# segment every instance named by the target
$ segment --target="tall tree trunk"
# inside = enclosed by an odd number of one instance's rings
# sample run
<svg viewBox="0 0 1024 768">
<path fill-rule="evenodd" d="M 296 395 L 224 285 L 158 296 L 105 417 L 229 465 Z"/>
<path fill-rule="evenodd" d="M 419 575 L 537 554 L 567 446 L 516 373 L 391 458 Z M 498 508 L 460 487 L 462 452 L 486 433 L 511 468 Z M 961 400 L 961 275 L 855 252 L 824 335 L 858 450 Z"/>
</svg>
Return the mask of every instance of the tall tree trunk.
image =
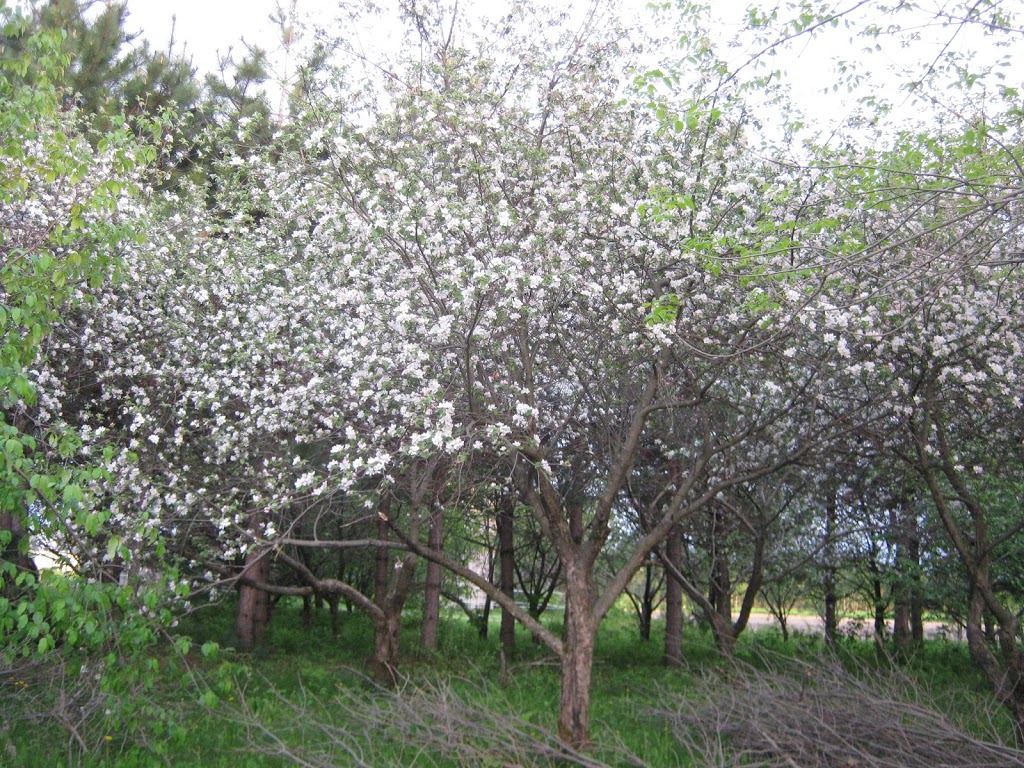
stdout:
<svg viewBox="0 0 1024 768">
<path fill-rule="evenodd" d="M 313 600 L 311 596 L 306 595 L 301 599 L 303 600 L 302 613 L 302 625 L 304 629 L 311 629 L 313 624 L 312 604 Z"/>
<path fill-rule="evenodd" d="M 380 684 L 391 685 L 397 683 L 396 672 L 400 643 L 402 613 L 412 584 L 418 556 L 410 552 L 393 564 L 385 560 L 383 566 L 378 554 L 376 581 L 376 603 L 381 613 L 374 616 L 375 640 L 374 656 L 368 662 L 374 677 Z M 411 541 L 418 541 L 423 510 L 423 502 L 430 476 L 425 474 L 419 477 L 412 476 L 412 497 L 410 503 L 408 536 Z M 386 493 L 380 500 L 379 518 L 386 523 L 392 516 L 392 496 Z"/>
<path fill-rule="evenodd" d="M 832 646 L 836 643 L 838 635 L 838 622 L 837 607 L 838 601 L 836 589 L 836 569 L 833 565 L 826 566 L 824 590 L 824 635 L 826 644 Z"/>
<path fill-rule="evenodd" d="M 878 552 L 873 548 L 869 555 L 868 562 L 868 568 L 871 575 L 871 593 L 873 608 L 873 634 L 879 649 L 884 640 L 886 632 L 886 612 L 887 604 L 884 598 L 884 585 L 882 579 L 882 570 L 878 560 Z"/>
<path fill-rule="evenodd" d="M 586 750 L 590 744 L 590 694 L 596 625 L 588 580 L 579 563 L 572 563 L 566 570 L 566 597 L 564 639 L 564 655 L 561 662 L 561 685 L 559 711 L 559 737 L 564 743 L 577 750 Z"/>
<path fill-rule="evenodd" d="M 916 518 L 913 513 L 913 504 L 906 494 L 893 513 L 900 517 L 892 522 L 898 533 L 896 552 L 896 580 L 893 590 L 894 614 L 893 638 L 897 660 L 907 660 L 917 644 L 914 625 L 915 601 L 917 605 L 917 622 L 921 627 L 923 642 L 923 623 L 920 616 L 919 583 L 920 578 L 919 567 L 919 537 Z"/>
<path fill-rule="evenodd" d="M 441 565 L 429 560 L 426 565 L 426 580 L 424 592 L 423 622 L 421 640 L 421 647 L 426 651 L 436 651 L 439 625 L 442 578 Z M 439 553 L 443 549 L 443 506 L 435 501 L 431 506 L 428 546 Z"/>
<path fill-rule="evenodd" d="M 833 493 L 827 504 L 826 513 L 826 538 L 825 551 L 826 561 L 824 567 L 824 633 L 826 645 L 832 646 L 836 643 L 838 632 L 837 606 L 838 602 L 837 589 L 837 576 L 835 539 L 836 513 L 836 501 Z"/>
<path fill-rule="evenodd" d="M 501 499 L 496 523 L 499 552 L 500 588 L 503 593 L 514 599 L 515 590 L 514 533 L 514 499 L 507 495 Z M 500 643 L 506 659 L 512 659 L 515 654 L 515 617 L 508 611 L 502 609 L 500 633 Z"/>
<path fill-rule="evenodd" d="M 712 559 L 708 601 L 713 606 L 721 621 L 712 621 L 712 628 L 720 645 L 718 636 L 723 627 L 729 626 L 728 634 L 732 636 L 732 588 L 729 564 L 725 546 L 726 522 L 725 510 L 715 506 L 711 512 L 713 516 L 712 551 Z"/>
<path fill-rule="evenodd" d="M 966 628 L 969 654 L 985 675 L 997 698 L 1010 712 L 1014 720 L 1018 744 L 1024 744 L 1024 659 L 1017 638 L 1020 624 L 1007 613 L 1005 627 L 1001 622 L 997 631 L 1001 653 L 997 656 L 990 645 L 984 625 L 985 601 L 980 589 L 972 588 L 969 600 Z"/>
<path fill-rule="evenodd" d="M 883 600 L 882 591 L 882 583 L 877 579 L 874 584 L 875 599 L 874 612 L 874 632 L 877 642 L 883 642 L 887 630 L 886 615 L 886 605 Z"/>
<path fill-rule="evenodd" d="M 583 506 L 577 503 L 567 505 L 567 514 L 569 525 L 569 530 L 572 543 L 578 550 L 583 538 L 584 533 L 583 516 Z M 567 626 L 569 619 L 569 602 L 566 595 L 563 610 L 563 623 Z M 537 618 L 541 615 L 539 612 Z"/>
<path fill-rule="evenodd" d="M 754 554 L 739 611 L 739 615 L 733 625 L 733 637 L 737 638 L 746 628 L 757 597 L 761 590 L 764 579 L 765 548 L 767 541 L 767 525 L 761 524 L 755 533 Z"/>
<path fill-rule="evenodd" d="M 375 586 L 374 595 L 377 606 L 384 608 L 391 571 L 390 550 L 385 547 L 379 547 L 376 554 L 375 571 Z M 377 520 L 377 534 L 380 541 L 389 541 L 389 532 L 386 520 L 381 518 Z M 390 498 L 381 499 L 381 508 L 384 515 L 389 517 L 391 507 Z"/>
<path fill-rule="evenodd" d="M 641 640 L 649 642 L 657 590 L 653 578 L 653 562 L 649 557 L 645 562 L 643 567 L 644 573 L 644 585 L 640 607 L 639 624 L 639 632 Z"/>
<path fill-rule="evenodd" d="M 255 548 L 247 554 L 239 591 L 239 599 L 236 620 L 236 631 L 239 641 L 239 650 L 249 653 L 262 643 L 270 617 L 270 594 L 244 581 L 249 580 L 259 584 L 269 583 L 271 562 L 269 552 Z"/>
<path fill-rule="evenodd" d="M 666 666 L 677 667 L 682 663 L 681 645 L 683 620 L 682 605 L 683 589 L 677 580 L 666 573 L 665 620 L 665 635 L 663 661 Z M 665 549 L 666 558 L 677 568 L 681 568 L 683 535 L 681 527 L 677 526 L 672 529 L 666 542 Z"/>
</svg>

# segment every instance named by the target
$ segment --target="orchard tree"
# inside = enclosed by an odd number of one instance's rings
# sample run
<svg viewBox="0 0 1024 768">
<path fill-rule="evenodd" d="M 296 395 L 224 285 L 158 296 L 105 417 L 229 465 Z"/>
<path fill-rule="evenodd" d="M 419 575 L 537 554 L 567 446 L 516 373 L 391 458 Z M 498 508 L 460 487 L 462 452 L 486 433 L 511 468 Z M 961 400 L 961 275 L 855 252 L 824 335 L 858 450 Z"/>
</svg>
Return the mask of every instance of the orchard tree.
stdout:
<svg viewBox="0 0 1024 768">
<path fill-rule="evenodd" d="M 594 638 L 601 620 L 654 549 L 679 522 L 702 512 L 731 487 L 753 481 L 796 459 L 838 424 L 837 413 L 817 405 L 824 382 L 797 359 L 792 318 L 822 284 L 821 254 L 798 212 L 844 212 L 779 165 L 744 151 L 740 100 L 693 100 L 666 131 L 645 105 L 624 98 L 623 40 L 589 33 L 559 40 L 523 39 L 510 30 L 497 37 L 511 54 L 483 56 L 469 36 L 461 38 L 454 19 L 431 8 L 415 19 L 419 45 L 430 53 L 389 74 L 387 96 L 363 103 L 356 93 L 313 109 L 302 129 L 308 136 L 302 153 L 288 158 L 316 210 L 308 251 L 345 270 L 351 304 L 364 328 L 389 328 L 395 349 L 407 350 L 432 372 L 450 430 L 429 440 L 456 459 L 468 450 L 497 452 L 496 472 L 512 480 L 557 554 L 566 583 L 565 634 L 557 638 L 486 580 L 424 544 L 414 530 L 391 526 L 406 547 L 471 579 L 559 654 L 562 661 L 561 735 L 577 747 L 589 740 L 589 691 Z M 665 477 L 645 512 L 651 524 L 607 583 L 598 583 L 596 566 L 625 503 L 625 489 L 642 446 L 659 439 L 681 470 Z M 369 429 L 340 451 L 377 451 Z M 329 541 L 288 541 L 289 545 L 330 546 Z"/>
<path fill-rule="evenodd" d="M 996 101 L 968 89 L 948 109 L 948 118 L 931 129 L 900 133 L 889 149 L 867 150 L 859 157 L 860 170 L 845 164 L 846 188 L 864 209 L 863 257 L 836 286 L 833 302 L 821 315 L 809 311 L 806 319 L 844 347 L 847 364 L 833 376 L 852 377 L 883 418 L 865 434 L 879 450 L 891 451 L 922 483 L 969 580 L 968 643 L 972 655 L 1021 727 L 1024 713 L 1019 619 L 994 577 L 995 567 L 1019 532 L 1019 525 L 1004 513 L 1018 495 L 1015 478 L 1020 466 L 1020 340 L 1022 313 L 1019 281 L 1021 217 L 1020 181 L 1020 115 L 1015 92 L 1004 90 Z M 868 310 L 852 325 L 836 299 L 843 295 L 869 297 Z M 984 614 L 995 617 L 1000 652 L 994 653 L 984 639 Z"/>
</svg>

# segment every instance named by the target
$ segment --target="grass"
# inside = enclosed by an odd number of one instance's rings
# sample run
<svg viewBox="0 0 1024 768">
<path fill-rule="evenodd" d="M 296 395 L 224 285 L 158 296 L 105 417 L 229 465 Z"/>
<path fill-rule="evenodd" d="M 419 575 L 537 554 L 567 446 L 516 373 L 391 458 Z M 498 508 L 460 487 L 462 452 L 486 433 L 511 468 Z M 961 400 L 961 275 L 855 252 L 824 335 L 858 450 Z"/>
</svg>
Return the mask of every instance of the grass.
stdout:
<svg viewBox="0 0 1024 768">
<path fill-rule="evenodd" d="M 373 645 L 372 625 L 359 614 L 342 614 L 336 636 L 326 615 L 317 616 L 313 628 L 303 630 L 297 605 L 281 603 L 276 610 L 264 647 L 250 656 L 224 650 L 209 658 L 195 650 L 186 657 L 162 656 L 153 685 L 126 698 L 137 717 L 118 718 L 99 711 L 89 723 L 88 753 L 47 714 L 61 695 L 61 687 L 41 681 L 4 695 L 4 724 L 0 724 L 0 764 L 18 768 L 138 768 L 167 765 L 183 768 L 271 768 L 295 764 L 287 757 L 257 753 L 273 749 L 273 738 L 262 726 L 297 747 L 324 735 L 309 725 L 322 722 L 343 730 L 360 752 L 334 754 L 324 765 L 438 766 L 487 765 L 480 757 L 459 758 L 488 737 L 488 712 L 542 735 L 555 729 L 559 688 L 558 669 L 546 648 L 536 644 L 521 630 L 517 635 L 517 653 L 504 684 L 498 683 L 502 668 L 495 624 L 485 640 L 459 616 L 451 615 L 442 624 L 437 652 L 423 653 L 418 648 L 419 619 L 411 615 L 402 636 L 403 699 L 373 686 L 362 672 Z M 616 748 L 604 753 L 608 764 L 663 766 L 695 765 L 666 723 L 651 714 L 663 700 L 693 695 L 694 681 L 722 662 L 709 635 L 691 626 L 684 635 L 684 665 L 672 670 L 661 665 L 661 636 L 657 624 L 649 642 L 640 641 L 632 617 L 614 612 L 603 624 L 596 648 L 592 702 L 593 733 L 596 743 Z M 991 698 L 961 644 L 931 640 L 905 669 L 934 693 L 951 717 L 984 738 L 1006 737 L 1013 731 L 999 711 L 988 722 L 976 718 L 980 707 L 990 713 Z M 820 637 L 796 634 L 785 644 L 778 632 L 770 629 L 741 636 L 736 657 L 753 668 L 765 667 L 769 658 L 815 659 L 826 652 Z M 197 613 L 182 629 L 194 638 L 196 649 L 209 640 L 229 649 L 232 643 L 232 611 L 229 606 Z M 441 747 L 429 753 L 403 742 L 415 728 L 434 729 L 440 717 L 468 718 L 451 755 Z M 889 664 L 870 641 L 846 639 L 837 652 L 847 668 L 879 671 Z"/>
</svg>

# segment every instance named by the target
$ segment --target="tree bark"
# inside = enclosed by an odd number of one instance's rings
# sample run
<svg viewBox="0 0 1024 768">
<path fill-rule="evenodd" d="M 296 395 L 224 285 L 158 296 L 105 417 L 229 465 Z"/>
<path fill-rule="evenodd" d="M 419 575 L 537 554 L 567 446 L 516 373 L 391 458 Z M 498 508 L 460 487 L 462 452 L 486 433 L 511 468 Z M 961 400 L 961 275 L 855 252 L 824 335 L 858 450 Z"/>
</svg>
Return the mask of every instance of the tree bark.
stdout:
<svg viewBox="0 0 1024 768">
<path fill-rule="evenodd" d="M 597 622 L 591 600 L 588 580 L 585 573 L 577 562 L 566 569 L 566 595 L 564 641 L 564 653 L 561 663 L 561 683 L 558 730 L 561 741 L 576 750 L 586 750 L 590 744 L 590 695 L 594 647 Z"/>
<path fill-rule="evenodd" d="M 426 568 L 426 581 L 424 591 L 423 621 L 421 639 L 421 648 L 426 651 L 436 651 L 439 625 L 442 581 L 442 568 L 437 562 L 427 561 Z M 428 545 L 433 551 L 441 552 L 443 547 L 443 506 L 435 501 L 430 512 L 430 525 L 428 535 Z"/>
<path fill-rule="evenodd" d="M 496 523 L 498 539 L 500 566 L 500 582 L 499 587 L 503 593 L 513 600 L 515 595 L 514 505 L 514 501 L 510 496 L 501 500 Z M 515 654 L 515 617 L 508 611 L 503 609 L 501 617 L 500 644 L 506 659 L 512 659 Z"/>
<path fill-rule="evenodd" d="M 242 581 L 239 588 L 239 599 L 236 620 L 236 631 L 239 642 L 239 650 L 249 653 L 263 642 L 270 615 L 270 593 Z M 247 555 L 241 578 L 262 584 L 269 583 L 271 561 L 269 552 L 254 548 Z"/>
<path fill-rule="evenodd" d="M 677 580 L 666 574 L 665 585 L 665 632 L 663 661 L 666 666 L 677 667 L 682 664 L 682 654 L 681 650 L 683 621 L 682 606 L 683 589 Z M 672 530 L 666 542 L 665 549 L 665 557 L 678 568 L 681 568 L 682 554 L 682 528 L 676 525 Z"/>
<path fill-rule="evenodd" d="M 398 657 L 400 648 L 401 608 L 397 610 L 390 610 L 374 621 L 375 637 L 374 653 L 369 665 L 374 680 L 381 685 L 392 686 L 396 685 L 398 681 L 397 674 Z"/>
<path fill-rule="evenodd" d="M 375 571 L 375 585 L 374 596 L 378 606 L 383 608 L 386 597 L 391 570 L 390 550 L 385 547 L 379 547 L 376 554 Z M 378 518 L 377 523 L 377 535 L 379 540 L 386 541 L 390 539 L 387 523 L 384 518 Z M 390 498 L 381 499 L 381 510 L 385 517 L 390 515 Z"/>
<path fill-rule="evenodd" d="M 827 645 L 834 646 L 838 635 L 838 627 L 837 606 L 838 602 L 837 589 L 837 568 L 835 563 L 836 557 L 834 537 L 836 522 L 836 501 L 833 493 L 827 503 L 826 514 L 826 542 L 825 549 L 826 561 L 824 567 L 824 637 Z"/>
</svg>

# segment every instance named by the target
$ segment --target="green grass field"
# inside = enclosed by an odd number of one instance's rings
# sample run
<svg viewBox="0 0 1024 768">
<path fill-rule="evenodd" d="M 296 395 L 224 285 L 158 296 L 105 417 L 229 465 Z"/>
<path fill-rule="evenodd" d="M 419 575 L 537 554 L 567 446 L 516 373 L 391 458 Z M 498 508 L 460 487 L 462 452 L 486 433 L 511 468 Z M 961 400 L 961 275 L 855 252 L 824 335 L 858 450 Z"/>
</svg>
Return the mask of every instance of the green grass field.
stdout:
<svg viewBox="0 0 1024 768">
<path fill-rule="evenodd" d="M 615 613 L 604 623 L 597 648 L 592 703 L 595 749 L 586 756 L 562 754 L 553 736 L 559 691 L 558 667 L 547 651 L 524 634 L 517 636 L 517 657 L 502 667 L 495 625 L 487 640 L 457 616 L 443 622 L 438 650 L 428 655 L 418 652 L 418 621 L 411 615 L 403 637 L 402 678 L 396 690 L 380 689 L 365 676 L 363 666 L 372 649 L 372 626 L 360 614 L 343 614 L 335 636 L 325 615 L 309 630 L 302 629 L 298 606 L 281 603 L 276 610 L 264 648 L 249 656 L 231 651 L 231 606 L 201 612 L 181 628 L 195 640 L 189 654 L 154 653 L 152 679 L 126 691 L 89 689 L 89 674 L 69 664 L 62 677 L 39 669 L 25 679 L 5 682 L 0 764 L 17 768 L 179 766 L 183 768 L 225 768 L 304 765 L 320 766 L 717 765 L 786 765 L 737 742 L 732 752 L 729 727 L 719 696 L 737 694 L 727 708 L 742 708 L 749 700 L 777 696 L 784 703 L 795 696 L 781 689 L 790 678 L 813 689 L 816 670 L 839 665 L 881 698 L 905 700 L 942 718 L 939 730 L 954 728 L 984 742 L 1006 742 L 1012 731 L 960 644 L 931 640 L 913 661 L 897 672 L 871 642 L 844 639 L 836 655 L 828 654 L 820 637 L 796 635 L 786 644 L 773 629 L 743 636 L 734 661 L 720 659 L 709 635 L 690 627 L 684 637 L 684 667 L 669 670 L 662 665 L 658 626 L 649 642 L 639 641 L 632 617 Z M 93 710 L 90 718 L 78 718 L 67 708 L 84 700 Z"/>
</svg>

